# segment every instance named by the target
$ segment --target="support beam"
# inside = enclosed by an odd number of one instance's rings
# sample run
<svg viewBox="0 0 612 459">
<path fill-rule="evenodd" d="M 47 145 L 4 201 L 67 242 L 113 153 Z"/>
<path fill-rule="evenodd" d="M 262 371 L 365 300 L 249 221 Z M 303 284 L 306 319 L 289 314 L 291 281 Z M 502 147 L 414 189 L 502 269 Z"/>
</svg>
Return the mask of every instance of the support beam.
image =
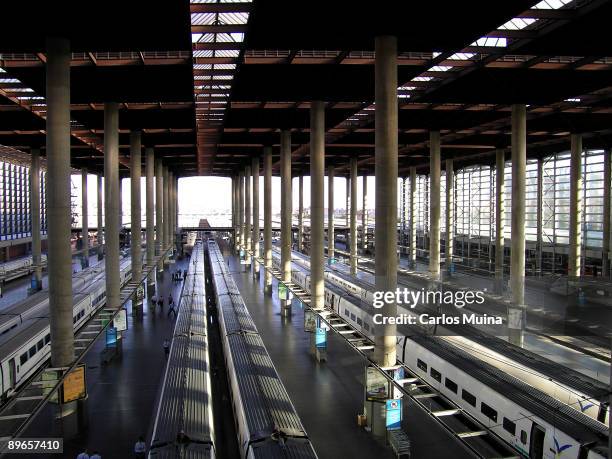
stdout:
<svg viewBox="0 0 612 459">
<path fill-rule="evenodd" d="M 345 210 L 345 228 L 348 228 L 350 224 L 350 177 L 346 177 L 346 192 L 345 197 L 346 201 Z"/>
<path fill-rule="evenodd" d="M 251 256 L 249 251 L 252 246 L 252 223 L 251 214 L 252 210 L 251 193 L 251 166 L 247 165 L 245 168 L 245 221 L 244 223 L 246 232 L 245 235 L 245 242 L 246 260 L 247 266 L 251 264 Z"/>
<path fill-rule="evenodd" d="M 540 157 L 537 162 L 537 182 L 536 205 L 537 231 L 536 262 L 536 276 L 542 276 L 543 235 L 543 159 Z"/>
<path fill-rule="evenodd" d="M 446 240 L 445 245 L 445 264 L 447 273 L 451 275 L 454 271 L 453 259 L 454 247 L 454 225 L 455 217 L 454 198 L 455 192 L 454 169 L 453 159 L 447 159 L 445 168 L 446 174 L 446 201 L 445 236 Z"/>
<path fill-rule="evenodd" d="M 260 173 L 259 175 L 260 163 L 260 158 L 257 156 L 252 159 L 253 193 L 253 225 L 252 248 L 253 255 L 258 258 L 260 255 L 260 215 L 259 208 L 260 204 L 259 181 Z M 259 263 L 255 262 L 253 268 L 254 277 L 259 275 Z"/>
<path fill-rule="evenodd" d="M 358 262 L 357 255 L 357 157 L 352 157 L 350 161 L 350 238 L 350 271 L 352 275 L 356 275 Z"/>
<path fill-rule="evenodd" d="M 141 131 L 132 131 L 130 134 L 130 165 L 131 199 L 131 253 L 132 275 L 133 279 L 140 279 L 142 273 L 141 234 Z"/>
<path fill-rule="evenodd" d="M 46 96 L 47 110 L 46 128 L 47 176 L 48 259 L 51 353 L 51 365 L 55 367 L 69 366 L 74 358 L 74 349 L 71 246 L 70 242 L 71 226 L 70 189 L 70 64 L 71 59 L 70 44 L 67 39 L 49 38 L 46 43 L 47 49 Z"/>
<path fill-rule="evenodd" d="M 604 173 L 603 220 L 603 232 L 602 255 L 603 259 L 602 268 L 602 274 L 604 277 L 608 277 L 612 276 L 612 273 L 610 269 L 612 260 L 610 249 L 612 236 L 611 231 L 611 202 L 612 180 L 612 174 L 611 172 L 612 166 L 611 162 L 612 150 L 609 148 L 604 151 Z"/>
<path fill-rule="evenodd" d="M 365 252 L 368 247 L 368 213 L 367 208 L 368 202 L 367 181 L 368 177 L 365 172 L 362 178 L 362 248 Z"/>
<path fill-rule="evenodd" d="M 335 242 L 334 219 L 334 179 L 335 173 L 334 166 L 329 165 L 328 170 L 328 221 L 327 225 L 328 245 L 328 258 L 331 263 L 335 255 Z"/>
<path fill-rule="evenodd" d="M 169 191 L 170 185 L 169 175 L 169 171 L 167 167 L 163 167 L 163 206 L 162 210 L 163 214 L 163 249 L 165 250 L 169 248 L 170 242 L 170 208 L 169 199 L 170 195 Z M 170 261 L 166 258 L 163 263 L 167 263 Z"/>
<path fill-rule="evenodd" d="M 417 239 L 416 234 L 417 217 L 416 212 L 416 182 L 417 180 L 416 167 L 410 167 L 410 187 L 409 191 L 410 203 L 409 238 L 409 263 L 413 270 L 416 268 L 416 260 L 417 250 L 416 243 Z"/>
<path fill-rule="evenodd" d="M 101 260 L 103 256 L 104 246 L 104 222 L 103 217 L 104 213 L 103 198 L 104 194 L 103 187 L 103 176 L 98 174 L 97 179 L 97 244 L 98 260 Z"/>
<path fill-rule="evenodd" d="M 514 104 L 512 108 L 512 189 L 511 266 L 510 285 L 512 293 L 512 304 L 508 309 L 508 321 L 509 341 L 516 345 L 522 346 L 523 340 L 523 331 L 525 323 L 524 297 L 525 279 L 525 206 L 526 174 L 526 108 L 524 104 Z"/>
<path fill-rule="evenodd" d="M 42 289 L 42 268 L 41 245 L 41 237 L 40 188 L 40 149 L 32 149 L 31 154 L 30 183 L 30 201 L 31 223 L 32 245 L 32 262 L 34 269 L 33 278 L 32 293 Z"/>
<path fill-rule="evenodd" d="M 571 134 L 571 141 L 570 172 L 570 219 L 568 253 L 568 277 L 579 277 L 581 274 L 581 254 L 582 232 L 582 195 L 583 185 L 582 162 L 582 135 L 578 134 Z"/>
<path fill-rule="evenodd" d="M 162 159 L 158 157 L 155 161 L 155 173 L 156 185 L 155 189 L 156 199 L 156 253 L 159 257 L 163 251 L 164 241 L 163 208 L 164 195 L 163 197 L 164 180 Z M 160 263 L 160 268 L 163 268 L 163 263 Z"/>
<path fill-rule="evenodd" d="M 429 270 L 433 278 L 439 278 L 440 270 L 440 186 L 441 166 L 440 135 L 439 131 L 430 131 L 430 205 L 429 242 Z"/>
<path fill-rule="evenodd" d="M 118 108 L 117 103 L 109 102 L 104 104 L 104 161 L 105 183 L 105 217 L 106 241 L 105 274 L 107 299 L 106 308 L 115 309 L 120 306 L 119 245 L 120 214 L 119 201 L 119 164 L 118 157 L 119 153 Z"/>
<path fill-rule="evenodd" d="M 88 195 L 87 191 L 88 177 L 88 172 L 86 168 L 81 169 L 81 223 L 82 231 L 81 229 L 82 247 L 82 267 L 86 267 L 89 266 L 89 236 L 88 213 Z"/>
<path fill-rule="evenodd" d="M 495 281 L 496 293 L 501 294 L 503 291 L 504 265 L 504 247 L 505 243 L 504 234 L 505 207 L 504 196 L 505 153 L 503 149 L 501 149 L 496 149 L 496 172 L 495 195 Z"/>
<path fill-rule="evenodd" d="M 314 100 L 311 104 L 310 115 L 310 186 L 311 198 L 310 207 L 311 211 L 310 220 L 311 296 L 311 306 L 315 309 L 324 309 L 324 303 L 324 185 L 325 137 L 325 108 L 323 102 Z"/>
<path fill-rule="evenodd" d="M 155 161 L 153 148 L 146 148 L 146 216 L 146 257 L 148 265 L 152 265 L 155 254 L 154 229 L 154 161 Z M 149 285 L 154 284 L 154 276 L 149 276 Z"/>
<path fill-rule="evenodd" d="M 304 210 L 303 199 L 303 176 L 300 172 L 298 179 L 298 186 L 299 184 L 298 191 L 299 195 L 298 204 L 298 226 L 297 249 L 301 253 L 303 250 L 303 214 Z"/>
<path fill-rule="evenodd" d="M 375 275 L 376 291 L 393 292 L 397 289 L 397 190 L 398 168 L 398 113 L 397 90 L 397 38 L 389 36 L 376 37 L 375 46 L 375 166 L 376 180 Z M 376 328 L 374 360 L 384 368 L 396 364 L 396 325 L 386 324 Z M 386 303 L 381 310 L 384 317 L 395 317 L 397 313 L 397 305 L 393 303 Z"/>
<path fill-rule="evenodd" d="M 272 276 L 270 272 L 272 265 L 272 193 L 272 147 L 266 146 L 263 151 L 264 157 L 264 261 L 265 271 L 264 288 L 266 292 L 270 293 L 272 284 Z"/>
<path fill-rule="evenodd" d="M 292 234 L 292 208 L 291 143 L 291 133 L 287 130 L 281 131 L 280 148 L 281 193 L 281 271 L 283 280 L 286 282 L 291 282 L 291 256 Z M 283 301 L 282 309 L 284 315 L 290 314 L 291 306 L 291 301 Z"/>
<path fill-rule="evenodd" d="M 238 180 L 238 201 L 239 237 L 239 245 L 240 249 L 244 249 L 244 243 L 246 239 L 244 219 L 244 204 L 245 182 L 244 172 L 240 172 Z"/>
</svg>

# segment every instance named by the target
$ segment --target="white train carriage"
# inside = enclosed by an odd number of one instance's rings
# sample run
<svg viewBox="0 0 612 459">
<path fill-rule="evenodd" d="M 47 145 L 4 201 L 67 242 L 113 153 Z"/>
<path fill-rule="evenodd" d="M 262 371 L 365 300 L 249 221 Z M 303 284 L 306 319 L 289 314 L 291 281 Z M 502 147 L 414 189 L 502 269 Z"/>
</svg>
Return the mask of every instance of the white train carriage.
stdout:
<svg viewBox="0 0 612 459">
<path fill-rule="evenodd" d="M 210 264 L 212 273 L 224 351 L 241 452 L 241 457 L 253 459 L 266 458 L 299 458 L 308 459 L 317 457 L 298 416 L 269 356 L 249 313 L 215 242 L 209 241 Z"/>
<path fill-rule="evenodd" d="M 48 302 L 39 312 L 39 316 L 27 319 L 18 327 L 12 329 L 0 336 L 0 398 L 4 400 L 9 397 L 26 381 L 33 375 L 50 356 L 50 326 Z M 104 275 L 89 286 L 73 296 L 73 328 L 75 332 L 95 314 L 97 310 L 106 303 L 106 291 Z M 131 277 L 131 263 L 129 259 L 122 260 L 120 276 L 122 287 Z"/>
<path fill-rule="evenodd" d="M 607 444 L 608 430 L 606 426 L 519 380 L 445 342 L 438 337 L 424 336 L 412 333 L 410 337 L 398 336 L 398 358 L 413 371 L 485 425 L 490 426 L 493 432 L 530 458 L 604 459 L 608 457 Z M 366 312 L 368 307 L 359 307 L 339 289 L 327 287 L 325 293 L 325 306 L 335 311 L 367 336 L 373 338 L 374 330 L 371 315 Z M 306 290 L 310 289 L 308 277 L 303 270 L 297 269 L 292 272 L 292 280 Z"/>
<path fill-rule="evenodd" d="M 524 349 L 518 349 L 505 341 L 491 336 L 470 326 L 455 327 L 455 331 L 442 338 L 484 361 L 550 395 L 573 409 L 605 424 L 609 425 L 610 411 L 607 395 L 608 387 L 599 381 L 570 369 L 565 368 L 561 369 L 558 364 Z M 341 311 L 338 307 L 340 296 L 327 288 L 325 294 L 326 304 L 333 305 L 334 310 L 352 322 L 355 327 L 369 334 L 374 330 L 371 313 L 373 299 L 372 292 L 375 288 L 366 282 L 354 279 L 348 280 L 337 272 L 326 270 L 325 275 L 326 280 L 354 298 L 353 303 L 358 302 L 360 307 Z M 294 252 L 292 257 L 297 266 L 301 268 L 292 270 L 292 281 L 297 284 L 310 289 L 309 258 L 306 255 Z M 398 304 L 398 314 L 418 315 L 417 311 L 404 308 Z M 399 325 L 397 332 L 408 331 L 408 326 Z M 275 255 L 272 262 L 278 264 L 279 258 Z"/>
</svg>

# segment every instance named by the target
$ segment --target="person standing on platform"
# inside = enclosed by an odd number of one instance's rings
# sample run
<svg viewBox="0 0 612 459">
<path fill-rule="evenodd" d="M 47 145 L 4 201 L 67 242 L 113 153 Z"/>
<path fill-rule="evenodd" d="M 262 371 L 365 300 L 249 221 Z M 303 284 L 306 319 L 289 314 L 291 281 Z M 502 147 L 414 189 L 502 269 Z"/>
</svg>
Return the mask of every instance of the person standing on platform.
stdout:
<svg viewBox="0 0 612 459">
<path fill-rule="evenodd" d="M 86 448 L 82 453 L 78 454 L 76 459 L 90 459 L 90 457 Z"/>
<path fill-rule="evenodd" d="M 168 358 L 170 349 L 170 343 L 168 339 L 165 339 L 163 343 L 164 354 L 165 354 L 166 359 Z"/>
<path fill-rule="evenodd" d="M 146 450 L 146 444 L 143 437 L 141 436 L 140 436 L 134 446 L 134 453 L 136 458 L 143 459 L 145 458 Z"/>
<path fill-rule="evenodd" d="M 89 459 L 102 459 L 102 458 L 98 451 L 94 451 L 92 455 L 91 455 Z"/>
<path fill-rule="evenodd" d="M 163 297 L 164 296 L 160 295 L 157 302 L 158 306 L 162 309 L 163 309 L 164 301 Z"/>
</svg>

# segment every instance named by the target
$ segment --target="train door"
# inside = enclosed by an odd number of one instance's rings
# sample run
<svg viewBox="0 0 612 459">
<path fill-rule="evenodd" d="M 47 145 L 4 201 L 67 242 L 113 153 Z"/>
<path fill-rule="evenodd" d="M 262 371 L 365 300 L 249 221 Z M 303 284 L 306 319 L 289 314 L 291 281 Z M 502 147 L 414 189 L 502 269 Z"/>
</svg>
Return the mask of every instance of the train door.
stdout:
<svg viewBox="0 0 612 459">
<path fill-rule="evenodd" d="M 331 294 L 330 302 L 330 306 L 332 310 L 335 310 L 334 304 L 335 296 L 334 294 Z"/>
<path fill-rule="evenodd" d="M 16 372 L 15 359 L 13 358 L 9 360 L 9 385 L 11 388 L 16 386 Z"/>
<path fill-rule="evenodd" d="M 544 443 L 545 433 L 545 429 L 533 422 L 532 426 L 530 440 L 530 459 L 543 459 Z"/>
</svg>

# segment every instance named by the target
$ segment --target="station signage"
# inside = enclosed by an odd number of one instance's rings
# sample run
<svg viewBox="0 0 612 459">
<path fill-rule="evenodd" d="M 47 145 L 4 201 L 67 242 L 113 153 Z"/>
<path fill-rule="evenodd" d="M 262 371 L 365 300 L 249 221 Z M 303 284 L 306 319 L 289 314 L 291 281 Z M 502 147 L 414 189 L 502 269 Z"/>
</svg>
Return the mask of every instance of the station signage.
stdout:
<svg viewBox="0 0 612 459">
<path fill-rule="evenodd" d="M 307 310 L 307 308 L 304 312 L 304 331 L 312 333 L 316 331 L 317 325 L 317 315 L 311 310 Z"/>
<path fill-rule="evenodd" d="M 327 347 L 327 329 L 323 327 L 316 327 L 315 334 L 315 346 L 320 349 L 323 349 Z"/>
<path fill-rule="evenodd" d="M 106 330 L 106 345 L 109 346 L 116 346 L 117 340 L 117 329 L 114 327 L 108 327 Z"/>
<path fill-rule="evenodd" d="M 383 402 L 389 398 L 389 383 L 385 377 L 381 374 L 377 368 L 370 366 L 366 367 L 366 401 L 374 401 Z"/>
<path fill-rule="evenodd" d="M 124 331 L 128 329 L 127 312 L 126 308 L 122 308 L 113 319 L 113 328 L 115 328 L 117 332 L 119 332 Z"/>
<path fill-rule="evenodd" d="M 62 387 L 62 402 L 66 403 L 86 398 L 87 396 L 85 373 L 85 367 L 83 363 L 72 370 L 65 378 Z"/>
<path fill-rule="evenodd" d="M 402 411 L 402 399 L 387 399 L 386 402 L 386 430 L 397 430 L 401 429 Z"/>
<path fill-rule="evenodd" d="M 286 285 L 279 281 L 278 286 L 278 296 L 279 300 L 291 300 L 292 298 L 292 294 Z"/>
</svg>

